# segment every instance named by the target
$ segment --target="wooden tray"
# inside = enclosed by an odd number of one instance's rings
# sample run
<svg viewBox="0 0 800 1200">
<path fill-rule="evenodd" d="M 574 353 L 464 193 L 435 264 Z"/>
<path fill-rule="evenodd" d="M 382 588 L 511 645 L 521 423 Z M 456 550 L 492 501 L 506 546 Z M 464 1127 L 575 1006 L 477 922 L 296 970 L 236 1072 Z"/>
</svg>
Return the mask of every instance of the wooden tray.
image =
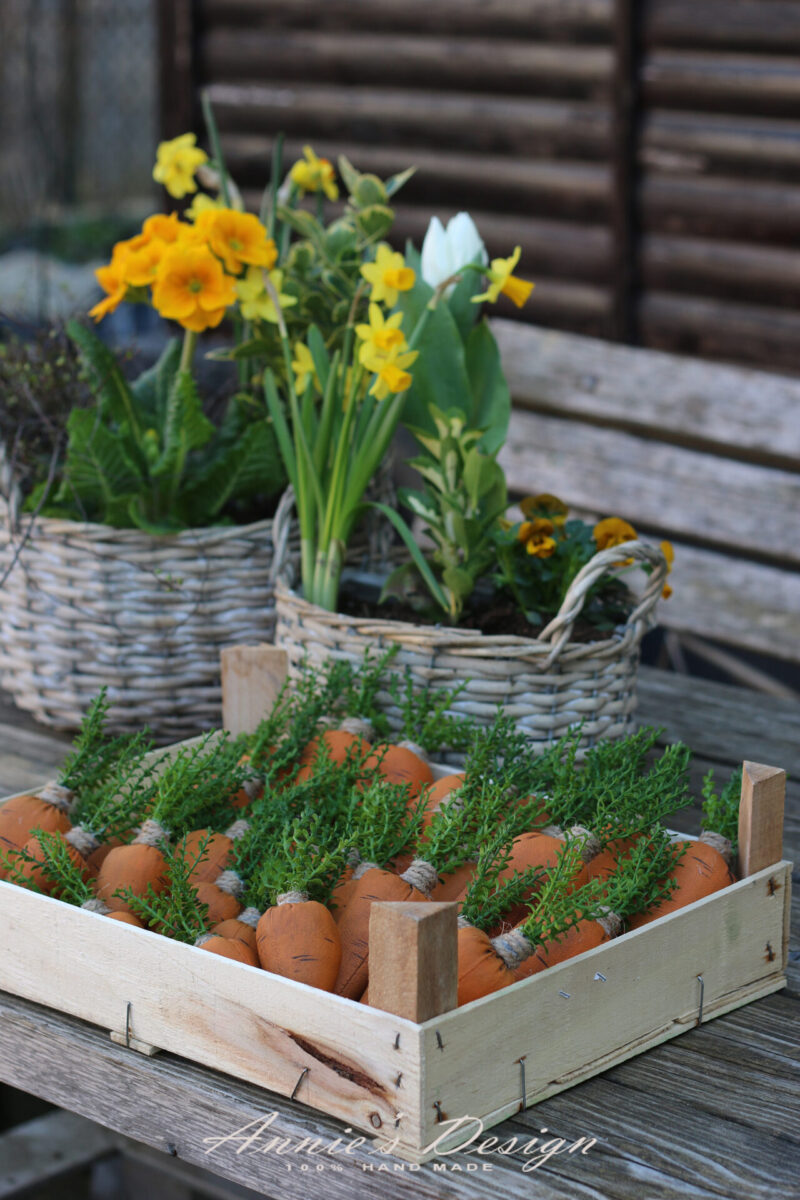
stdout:
<svg viewBox="0 0 800 1200">
<path fill-rule="evenodd" d="M 0 882 L 0 988 L 109 1029 L 114 1039 L 144 1054 L 165 1050 L 301 1101 L 376 1137 L 400 1157 L 423 1163 L 476 1129 L 463 1118 L 480 1118 L 486 1127 L 703 1022 L 786 986 L 791 865 L 780 860 L 784 772 L 746 761 L 740 811 L 740 880 L 718 893 L 498 993 L 456 1010 L 455 908 L 451 905 L 376 905 L 371 924 L 370 1008 Z M 224 654 L 225 725 L 235 733 L 254 726 L 279 688 L 286 660 L 271 647 L 235 648 Z"/>
</svg>

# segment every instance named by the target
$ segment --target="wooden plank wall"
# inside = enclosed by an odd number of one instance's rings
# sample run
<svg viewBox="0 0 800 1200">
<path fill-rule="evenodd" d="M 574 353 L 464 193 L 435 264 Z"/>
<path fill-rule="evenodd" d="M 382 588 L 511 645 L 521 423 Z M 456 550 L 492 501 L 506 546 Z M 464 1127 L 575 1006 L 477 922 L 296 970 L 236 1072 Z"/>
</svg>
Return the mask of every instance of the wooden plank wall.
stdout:
<svg viewBox="0 0 800 1200">
<path fill-rule="evenodd" d="M 475 215 L 492 252 L 504 252 L 519 242 L 537 289 L 523 318 L 541 324 L 638 344 L 800 372 L 800 47 L 800 0 L 404 0 L 165 0 L 160 6 L 164 39 L 164 128 L 174 134 L 176 113 L 190 111 L 187 88 L 211 87 L 230 166 L 247 189 L 258 190 L 266 180 L 271 140 L 285 129 L 291 156 L 308 140 L 330 158 L 345 150 L 361 167 L 385 174 L 414 161 L 420 168 L 398 207 L 398 233 L 420 238 L 432 210 L 445 217 L 465 207 Z"/>
</svg>

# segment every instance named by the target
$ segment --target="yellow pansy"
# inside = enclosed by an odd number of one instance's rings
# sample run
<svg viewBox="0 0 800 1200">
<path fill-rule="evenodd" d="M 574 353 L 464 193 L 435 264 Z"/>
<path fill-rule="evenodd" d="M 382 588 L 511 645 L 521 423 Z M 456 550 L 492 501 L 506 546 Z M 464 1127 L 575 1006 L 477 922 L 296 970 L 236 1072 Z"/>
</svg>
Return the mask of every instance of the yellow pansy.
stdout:
<svg viewBox="0 0 800 1200">
<path fill-rule="evenodd" d="M 236 281 L 235 288 L 242 315 L 246 320 L 262 320 L 278 324 L 278 313 L 272 297 L 267 290 L 265 282 L 265 272 L 259 266 L 250 266 L 242 278 Z M 281 310 L 297 303 L 297 297 L 281 294 L 284 271 L 277 269 L 270 272 L 268 276 L 270 282 L 277 293 Z"/>
<path fill-rule="evenodd" d="M 379 371 L 389 358 L 399 353 L 406 348 L 406 339 L 400 328 L 403 318 L 403 313 L 395 313 L 386 318 L 377 303 L 369 303 L 369 324 L 363 323 L 356 325 L 355 331 L 362 344 L 359 349 L 359 362 L 372 372 Z"/>
<path fill-rule="evenodd" d="M 494 304 L 501 292 L 509 297 L 516 306 L 521 308 L 527 301 L 534 287 L 533 283 L 519 278 L 512 273 L 521 256 L 521 247 L 517 246 L 510 257 L 493 259 L 486 271 L 489 281 L 489 286 L 486 292 L 472 298 L 474 302 L 487 301 Z"/>
<path fill-rule="evenodd" d="M 618 545 L 628 541 L 637 540 L 637 534 L 634 528 L 626 521 L 617 517 L 610 517 L 602 520 L 595 525 L 593 535 L 599 551 Z"/>
<path fill-rule="evenodd" d="M 338 188 L 335 182 L 335 171 L 330 161 L 324 158 L 318 158 L 311 147 L 307 144 L 304 148 L 304 159 L 299 160 L 290 168 L 289 176 L 293 183 L 303 192 L 315 192 L 322 190 L 329 200 L 333 201 L 337 199 L 339 194 Z"/>
<path fill-rule="evenodd" d="M 411 290 L 415 281 L 415 271 L 406 265 L 402 254 L 393 251 L 389 245 L 383 243 L 378 246 L 374 262 L 364 264 L 361 268 L 361 276 L 371 284 L 370 300 L 376 303 L 385 303 L 388 308 L 393 308 L 397 302 L 399 292 Z"/>
<path fill-rule="evenodd" d="M 553 537 L 554 527 L 553 522 L 545 518 L 537 518 L 521 523 L 517 535 L 518 540 L 524 543 L 526 551 L 529 555 L 536 557 L 550 557 L 556 549 L 556 541 Z"/>
<path fill-rule="evenodd" d="M 294 346 L 294 358 L 292 362 L 292 369 L 295 375 L 295 381 L 296 389 L 299 394 L 303 395 L 312 379 L 316 390 L 321 391 L 318 377 L 316 373 L 312 354 L 307 345 L 298 341 Z"/>
<path fill-rule="evenodd" d="M 196 136 L 192 133 L 187 133 L 169 141 L 161 142 L 158 147 L 156 163 L 153 169 L 153 179 L 164 186 L 171 196 L 179 198 L 198 190 L 194 177 L 199 167 L 208 161 L 208 156 L 204 151 L 196 146 Z"/>
<path fill-rule="evenodd" d="M 376 373 L 376 378 L 370 390 L 370 394 L 374 395 L 379 402 L 386 399 L 389 394 L 398 394 L 407 390 L 411 385 L 412 377 L 406 368 L 412 365 L 418 356 L 418 351 L 408 351 L 396 355 L 384 363 Z"/>
<path fill-rule="evenodd" d="M 545 493 L 523 499 L 520 503 L 520 508 L 526 518 L 533 519 L 538 516 L 544 516 L 553 522 L 557 527 L 564 524 L 568 515 L 568 509 L 564 502 L 552 494 Z"/>
</svg>

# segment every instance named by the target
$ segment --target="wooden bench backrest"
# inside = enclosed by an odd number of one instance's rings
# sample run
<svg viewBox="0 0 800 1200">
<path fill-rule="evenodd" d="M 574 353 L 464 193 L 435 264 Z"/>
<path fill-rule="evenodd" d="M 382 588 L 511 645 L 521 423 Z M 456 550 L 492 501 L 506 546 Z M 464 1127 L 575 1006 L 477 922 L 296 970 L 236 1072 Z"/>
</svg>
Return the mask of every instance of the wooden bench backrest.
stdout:
<svg viewBox="0 0 800 1200">
<path fill-rule="evenodd" d="M 729 367 L 499 320 L 494 324 L 515 406 L 501 461 L 514 495 L 554 492 L 580 512 L 628 518 L 643 536 L 671 539 L 676 549 L 672 598 L 660 605 L 659 618 L 666 627 L 800 663 L 800 381 L 749 369 Z"/>
</svg>

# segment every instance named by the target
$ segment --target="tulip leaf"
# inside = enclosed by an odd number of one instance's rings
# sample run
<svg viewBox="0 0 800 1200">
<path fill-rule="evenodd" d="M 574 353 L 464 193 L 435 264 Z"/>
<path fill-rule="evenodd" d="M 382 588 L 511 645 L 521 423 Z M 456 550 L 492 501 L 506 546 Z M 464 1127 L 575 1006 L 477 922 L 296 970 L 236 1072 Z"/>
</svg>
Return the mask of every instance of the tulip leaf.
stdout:
<svg viewBox="0 0 800 1200">
<path fill-rule="evenodd" d="M 465 345 L 466 369 L 471 390 L 472 404 L 468 425 L 473 429 L 484 429 L 485 433 L 480 443 L 482 449 L 489 454 L 496 453 L 505 442 L 511 410 L 511 396 L 502 368 L 498 346 L 485 318 L 471 331 Z"/>
</svg>

